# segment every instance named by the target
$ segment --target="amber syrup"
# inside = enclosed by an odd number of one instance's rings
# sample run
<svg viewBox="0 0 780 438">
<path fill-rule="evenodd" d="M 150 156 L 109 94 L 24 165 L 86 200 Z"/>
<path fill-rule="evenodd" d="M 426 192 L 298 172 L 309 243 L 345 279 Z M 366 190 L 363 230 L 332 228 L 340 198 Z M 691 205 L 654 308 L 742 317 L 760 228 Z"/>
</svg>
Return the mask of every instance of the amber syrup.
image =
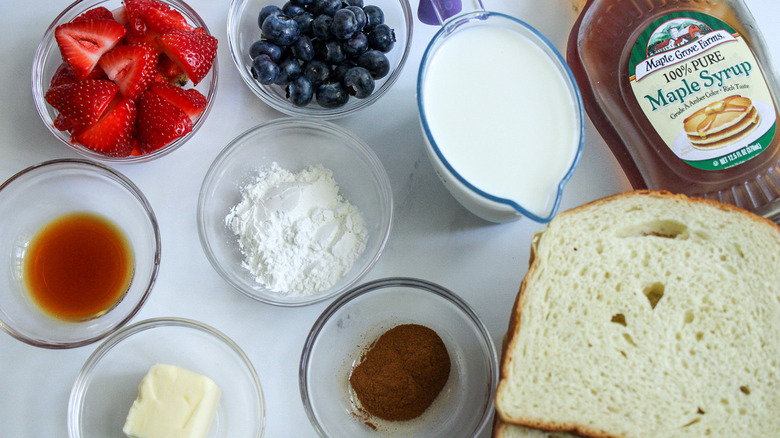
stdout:
<svg viewBox="0 0 780 438">
<path fill-rule="evenodd" d="M 32 239 L 24 256 L 24 279 L 31 298 L 44 312 L 58 319 L 69 321 L 81 321 L 96 318 L 111 310 L 126 294 L 132 279 L 134 264 L 132 249 L 124 233 L 113 223 L 104 217 L 92 213 L 80 212 L 62 216 L 45 225 Z"/>
</svg>

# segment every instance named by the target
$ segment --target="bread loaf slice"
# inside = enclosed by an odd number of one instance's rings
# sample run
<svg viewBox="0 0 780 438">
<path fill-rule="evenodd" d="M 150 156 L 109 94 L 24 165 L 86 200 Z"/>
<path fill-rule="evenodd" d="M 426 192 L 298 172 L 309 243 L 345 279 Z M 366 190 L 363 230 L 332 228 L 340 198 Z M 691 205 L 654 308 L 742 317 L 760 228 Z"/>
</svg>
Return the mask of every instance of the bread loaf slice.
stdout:
<svg viewBox="0 0 780 438">
<path fill-rule="evenodd" d="M 502 421 L 498 421 L 494 426 L 492 438 L 576 438 L 575 436 L 566 433 L 550 432 L 530 428 L 506 423 Z"/>
<path fill-rule="evenodd" d="M 511 319 L 496 398 L 496 409 L 503 422 L 536 428 L 571 432 L 584 436 L 621 438 L 724 437 L 780 437 L 780 229 L 770 221 L 728 205 L 663 192 L 637 191 L 609 197 L 560 214 L 534 238 L 532 263 L 522 284 Z"/>
</svg>

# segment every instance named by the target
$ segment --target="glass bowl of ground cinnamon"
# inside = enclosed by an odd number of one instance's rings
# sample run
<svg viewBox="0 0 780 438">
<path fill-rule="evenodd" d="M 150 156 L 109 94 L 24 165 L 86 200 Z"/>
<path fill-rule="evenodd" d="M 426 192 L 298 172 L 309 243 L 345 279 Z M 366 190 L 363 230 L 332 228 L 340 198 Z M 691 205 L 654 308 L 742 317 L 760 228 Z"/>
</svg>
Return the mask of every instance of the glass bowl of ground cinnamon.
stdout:
<svg viewBox="0 0 780 438">
<path fill-rule="evenodd" d="M 314 323 L 303 348 L 299 371 L 300 391 L 305 410 L 316 432 L 322 437 L 424 436 L 429 437 L 477 437 L 488 424 L 492 413 L 494 392 L 498 376 L 497 352 L 487 329 L 467 303 L 454 293 L 434 283 L 412 278 L 395 277 L 376 280 L 353 288 L 333 302 Z"/>
</svg>

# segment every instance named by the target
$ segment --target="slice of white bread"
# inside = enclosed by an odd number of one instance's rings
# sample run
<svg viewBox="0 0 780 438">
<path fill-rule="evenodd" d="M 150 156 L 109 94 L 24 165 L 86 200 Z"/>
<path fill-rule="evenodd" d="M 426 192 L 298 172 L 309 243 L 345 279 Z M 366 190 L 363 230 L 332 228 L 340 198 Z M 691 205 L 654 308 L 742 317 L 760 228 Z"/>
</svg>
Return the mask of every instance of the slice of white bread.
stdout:
<svg viewBox="0 0 780 438">
<path fill-rule="evenodd" d="M 573 435 L 560 432 L 548 432 L 527 427 L 509 424 L 499 420 L 494 426 L 492 438 L 577 438 Z"/>
<path fill-rule="evenodd" d="M 567 431 L 585 436 L 623 438 L 724 437 L 780 437 L 780 229 L 773 222 L 728 205 L 663 192 L 637 191 L 609 197 L 559 214 L 533 241 L 531 265 L 523 281 L 511 318 L 495 405 L 501 421 L 535 428 Z"/>
</svg>

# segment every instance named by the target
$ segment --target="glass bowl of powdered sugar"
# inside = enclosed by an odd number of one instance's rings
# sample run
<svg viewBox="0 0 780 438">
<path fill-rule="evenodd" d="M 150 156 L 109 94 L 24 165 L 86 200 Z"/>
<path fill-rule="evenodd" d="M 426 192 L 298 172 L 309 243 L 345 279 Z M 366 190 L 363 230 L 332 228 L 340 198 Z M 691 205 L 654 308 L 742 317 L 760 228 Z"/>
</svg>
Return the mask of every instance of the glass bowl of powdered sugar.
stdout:
<svg viewBox="0 0 780 438">
<path fill-rule="evenodd" d="M 227 145 L 215 159 L 204 178 L 199 197 L 197 218 L 199 234 L 204 252 L 215 269 L 228 283 L 247 296 L 266 303 L 283 306 L 301 306 L 321 301 L 339 295 L 357 283 L 377 262 L 387 241 L 392 221 L 392 194 L 388 176 L 377 156 L 360 138 L 330 122 L 292 118 L 283 118 L 256 126 L 240 135 Z"/>
</svg>

